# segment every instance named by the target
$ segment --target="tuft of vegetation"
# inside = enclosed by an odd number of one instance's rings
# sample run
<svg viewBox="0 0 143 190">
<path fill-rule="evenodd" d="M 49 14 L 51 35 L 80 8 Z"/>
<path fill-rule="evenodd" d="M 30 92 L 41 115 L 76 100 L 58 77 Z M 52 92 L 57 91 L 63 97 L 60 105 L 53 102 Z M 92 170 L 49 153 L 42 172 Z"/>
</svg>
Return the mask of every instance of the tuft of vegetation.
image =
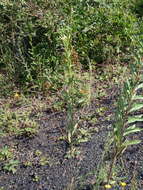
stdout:
<svg viewBox="0 0 143 190">
<path fill-rule="evenodd" d="M 22 112 L 24 113 L 11 112 L 11 110 L 5 109 L 0 109 L 0 117 L 1 115 L 0 122 L 0 136 L 5 136 L 9 135 L 9 136 L 13 135 L 18 136 L 32 136 L 36 134 L 38 130 L 38 124 L 33 120 L 28 117 L 30 117 L 30 113 L 26 112 L 27 113 Z"/>
</svg>

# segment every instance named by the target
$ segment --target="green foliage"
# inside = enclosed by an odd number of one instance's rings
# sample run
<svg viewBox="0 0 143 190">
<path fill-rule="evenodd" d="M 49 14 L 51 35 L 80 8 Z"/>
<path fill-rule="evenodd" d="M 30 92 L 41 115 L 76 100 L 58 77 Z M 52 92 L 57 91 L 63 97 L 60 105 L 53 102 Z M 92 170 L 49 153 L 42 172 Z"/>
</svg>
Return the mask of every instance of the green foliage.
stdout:
<svg viewBox="0 0 143 190">
<path fill-rule="evenodd" d="M 49 3 L 44 6 L 43 0 L 38 3 L 23 1 L 19 2 L 15 1 L 3 1 L 0 3 L 1 19 L 1 24 L 0 29 L 2 34 L 0 40 L 1 44 L 0 51 L 2 55 L 1 64 L 0 62 L 2 68 L 3 66 L 9 76 L 15 81 L 26 84 L 28 83 L 32 83 L 37 80 L 40 80 L 40 74 L 45 73 L 45 69 L 48 69 L 48 66 L 54 67 L 55 62 L 53 61 L 55 58 L 55 54 L 57 53 L 56 48 L 57 43 L 55 42 L 56 38 L 55 39 L 56 33 L 56 25 L 57 19 L 53 23 L 53 18 L 51 18 L 51 14 L 50 7 L 46 12 L 46 7 Z M 44 13 L 44 17 L 42 16 Z"/>
<path fill-rule="evenodd" d="M 137 14 L 137 16 L 141 18 L 143 15 L 143 1 L 141 0 L 135 0 L 135 7 L 133 7 L 133 11 Z"/>
<path fill-rule="evenodd" d="M 12 94 L 13 94 L 14 85 L 12 81 L 10 81 L 8 76 L 5 76 L 5 74 L 1 74 L 0 72 L 0 86 L 1 88 L 0 93 L 0 97 L 4 97 L 9 96 Z"/>
<path fill-rule="evenodd" d="M 115 115 L 115 122 L 113 125 L 113 137 L 114 149 L 113 156 L 109 171 L 108 176 L 107 182 L 109 183 L 111 179 L 113 171 L 113 169 L 116 163 L 116 161 L 127 148 L 132 145 L 136 145 L 140 143 L 141 141 L 142 140 L 134 139 L 129 138 L 136 133 L 142 131 L 142 128 L 136 126 L 137 121 L 138 122 L 143 121 L 143 115 L 139 113 L 143 107 L 142 96 L 139 96 L 142 99 L 138 98 L 135 97 L 139 97 L 138 96 L 139 90 L 143 90 L 143 86 L 142 75 L 141 70 L 143 66 L 143 64 L 139 59 L 139 61 L 131 65 L 131 75 L 129 79 L 125 82 L 117 103 L 117 109 Z M 136 114 L 136 115 L 133 114 L 137 113 Z"/>
<path fill-rule="evenodd" d="M 142 129 L 136 126 L 134 123 L 139 121 L 143 121 L 142 115 L 138 115 L 134 116 L 135 115 L 129 115 L 135 112 L 140 111 L 143 107 L 143 103 L 134 99 L 136 96 L 138 92 L 138 90 L 143 88 L 143 84 L 141 78 L 141 74 L 137 72 L 133 73 L 132 71 L 131 75 L 132 74 L 131 78 L 126 82 L 125 81 L 124 86 L 120 97 L 118 103 L 117 110 L 115 116 L 114 133 L 114 141 L 116 145 L 116 153 L 119 154 L 123 152 L 129 145 L 137 144 L 141 141 L 137 140 L 130 141 L 132 140 L 126 140 L 126 138 L 124 138 L 130 134 L 132 134 L 141 131 Z M 134 67 L 137 67 L 137 65 L 134 65 Z"/>
<path fill-rule="evenodd" d="M 10 172 L 15 173 L 16 171 L 16 167 L 18 166 L 19 162 L 18 160 L 13 160 L 14 155 L 12 151 L 8 146 L 4 146 L 1 150 L 0 148 L 0 160 L 3 164 L 3 169 Z"/>
<path fill-rule="evenodd" d="M 64 51 L 63 69 L 64 71 L 64 83 L 65 85 L 63 93 L 63 101 L 66 102 L 67 106 L 67 118 L 68 122 L 67 127 L 67 140 L 70 145 L 73 141 L 73 137 L 77 129 L 77 125 L 78 126 L 74 120 L 74 109 L 76 102 L 76 90 L 75 86 L 76 82 L 75 74 L 73 70 L 72 55 L 72 51 L 71 36 L 71 32 L 70 27 L 65 28 L 61 29 L 61 39 L 63 43 Z"/>
<path fill-rule="evenodd" d="M 0 151 L 0 160 L 5 160 L 9 159 L 13 157 L 13 153 L 12 152 L 8 146 L 4 146 Z"/>
<path fill-rule="evenodd" d="M 109 3 L 106 1 L 99 1 L 98 6 L 94 6 L 88 2 L 85 6 L 82 0 L 75 12 L 76 17 L 75 22 L 76 27 L 81 32 L 79 33 L 77 32 L 75 43 L 77 44 L 78 50 L 83 57 L 89 57 L 94 60 L 98 63 L 109 60 L 110 62 L 118 61 L 122 61 L 129 60 L 133 56 L 132 52 L 133 53 L 138 45 L 136 40 L 135 40 L 133 35 L 139 32 L 139 27 L 137 27 L 137 20 L 136 16 L 132 14 L 129 8 L 127 8 L 127 5 L 122 2 L 122 3 L 113 0 Z"/>
<path fill-rule="evenodd" d="M 109 1 L 107 0 L 96 1 L 84 0 L 74 0 L 70 1 L 64 0 L 46 1 L 42 0 L 38 1 L 14 1 L 10 0 L 6 1 L 2 0 L 0 3 L 1 21 L 0 28 L 1 33 L 0 42 L 0 52 L 2 56 L 0 62 L 0 67 L 8 77 L 10 79 L 17 84 L 21 84 L 41 90 L 44 83 L 47 81 L 54 83 L 60 80 L 62 84 L 61 76 L 62 72 L 60 66 L 64 60 L 61 59 L 63 52 L 63 44 L 59 38 L 61 25 L 63 28 L 70 22 L 71 16 L 69 13 L 72 12 L 72 21 L 70 26 L 71 30 L 71 44 L 75 50 L 81 63 L 88 67 L 88 59 L 93 60 L 98 63 L 105 62 L 113 62 L 118 61 L 123 62 L 131 60 L 133 58 L 133 54 L 139 46 L 135 37 L 135 35 L 141 33 L 141 19 L 137 18 L 135 10 L 137 6 L 137 2 L 126 0 L 122 1 L 114 0 Z M 55 81 L 55 72 L 59 74 Z"/>
<path fill-rule="evenodd" d="M 17 135 L 15 136 L 22 135 L 26 135 L 31 136 L 36 134 L 37 130 L 37 126 L 38 126 L 36 122 L 29 118 L 30 113 L 24 113 L 24 112 L 20 114 L 21 113 L 11 112 L 10 110 L 6 109 L 0 109 L 0 134 L 1 136 L 10 135 Z"/>
<path fill-rule="evenodd" d="M 78 124 L 74 116 L 75 108 L 79 106 L 85 102 L 86 100 L 80 91 L 80 86 L 82 82 L 77 74 L 79 73 L 78 68 L 80 64 L 74 60 L 73 59 L 74 46 L 72 44 L 72 30 L 71 25 L 73 21 L 72 15 L 73 16 L 72 10 L 71 12 L 70 23 L 66 26 L 62 27 L 59 32 L 60 34 L 60 39 L 62 40 L 63 46 L 63 59 L 62 66 L 64 74 L 64 83 L 62 95 L 62 99 L 66 106 L 65 105 L 67 112 L 67 127 L 66 134 L 67 134 L 66 138 L 67 142 L 71 145 L 78 144 L 79 142 L 86 141 L 87 139 L 87 131 L 81 130 L 78 129 Z M 85 138 L 81 137 L 85 136 Z"/>
<path fill-rule="evenodd" d="M 9 162 L 8 162 L 4 165 L 3 169 L 9 172 L 12 172 L 13 174 L 17 171 L 16 167 L 17 168 L 19 164 L 19 161 L 17 160 L 9 160 Z"/>
</svg>

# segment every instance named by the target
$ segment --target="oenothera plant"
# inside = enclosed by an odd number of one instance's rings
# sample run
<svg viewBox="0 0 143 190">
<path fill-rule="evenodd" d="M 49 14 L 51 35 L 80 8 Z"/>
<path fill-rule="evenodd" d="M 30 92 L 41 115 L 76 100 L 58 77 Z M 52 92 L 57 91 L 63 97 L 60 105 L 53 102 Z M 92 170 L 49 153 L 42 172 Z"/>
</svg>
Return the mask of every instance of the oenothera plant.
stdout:
<svg viewBox="0 0 143 190">
<path fill-rule="evenodd" d="M 72 10 L 71 13 L 71 18 L 69 22 L 71 24 L 62 26 L 60 30 L 59 29 L 60 39 L 62 41 L 63 49 L 62 70 L 63 68 L 63 89 L 62 98 L 65 104 L 66 104 L 67 112 L 67 122 L 68 120 L 66 131 L 67 134 L 66 139 L 70 146 L 71 145 L 76 144 L 84 141 L 87 139 L 81 139 L 81 135 L 82 136 L 88 136 L 85 132 L 84 130 L 78 129 L 78 123 L 74 116 L 75 108 L 82 103 L 86 101 L 82 96 L 81 91 L 81 86 L 83 83 L 81 79 L 78 74 L 78 68 L 80 64 L 75 59 L 75 51 L 73 43 L 72 44 L 73 38 L 73 34 L 72 21 L 73 23 L 72 16 Z M 91 85 L 92 70 L 90 65 L 90 72 L 89 77 L 90 83 Z M 89 94 L 89 98 L 90 100 L 90 96 Z"/>
<path fill-rule="evenodd" d="M 113 125 L 113 134 L 114 150 L 114 154 L 113 159 L 110 166 L 108 178 L 108 183 L 110 183 L 110 179 L 112 175 L 112 171 L 118 157 L 126 150 L 128 146 L 132 145 L 136 145 L 141 142 L 139 139 L 130 140 L 132 139 L 127 137 L 130 135 L 133 134 L 142 130 L 139 126 L 138 128 L 135 123 L 139 121 L 143 121 L 143 114 L 139 113 L 143 107 L 143 96 L 139 95 L 139 90 L 140 92 L 143 88 L 143 82 L 141 73 L 141 69 L 142 65 L 141 60 L 136 63 L 131 65 L 131 74 L 128 80 L 125 82 L 117 103 L 117 107 L 115 115 L 115 122 Z"/>
<path fill-rule="evenodd" d="M 63 61 L 64 79 L 64 84 L 63 99 L 65 102 L 67 106 L 67 118 L 68 122 L 67 127 L 67 138 L 66 138 L 69 144 L 72 144 L 73 140 L 73 136 L 74 136 L 78 126 L 75 120 L 74 119 L 74 108 L 76 100 L 76 94 L 75 89 L 76 79 L 75 74 L 73 69 L 72 58 L 72 30 L 70 26 L 64 26 L 60 31 L 60 35 L 63 45 L 64 50 L 64 54 L 63 57 L 64 57 Z"/>
</svg>

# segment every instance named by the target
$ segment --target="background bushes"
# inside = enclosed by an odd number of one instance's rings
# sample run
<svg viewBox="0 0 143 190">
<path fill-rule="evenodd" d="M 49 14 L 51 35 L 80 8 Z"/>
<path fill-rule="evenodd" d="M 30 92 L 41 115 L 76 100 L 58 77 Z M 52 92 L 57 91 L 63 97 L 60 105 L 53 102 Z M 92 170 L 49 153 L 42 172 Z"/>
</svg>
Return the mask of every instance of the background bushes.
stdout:
<svg viewBox="0 0 143 190">
<path fill-rule="evenodd" d="M 120 1 L 116 0 L 69 0 L 63 0 L 47 1 L 43 0 L 33 1 L 29 1 L 23 0 L 22 2 L 9 0 L 5 1 L 4 0 L 0 2 L 1 21 L 0 28 L 1 32 L 0 41 L 0 55 L 1 53 L 0 67 L 1 71 L 14 82 L 21 85 L 32 85 L 36 84 L 39 86 L 43 84 L 46 80 L 50 80 L 51 76 L 61 72 L 62 73 L 61 67 L 63 59 L 63 50 L 62 43 L 59 37 L 59 33 L 60 29 L 68 25 L 72 31 L 72 45 L 77 54 L 80 61 L 84 66 L 88 67 L 87 60 L 89 57 L 93 64 L 97 63 L 99 64 L 111 62 L 114 63 L 119 62 L 126 63 L 133 59 L 134 54 L 139 47 L 138 39 L 140 40 L 142 17 L 142 5 L 141 1 L 127 0 Z"/>
</svg>

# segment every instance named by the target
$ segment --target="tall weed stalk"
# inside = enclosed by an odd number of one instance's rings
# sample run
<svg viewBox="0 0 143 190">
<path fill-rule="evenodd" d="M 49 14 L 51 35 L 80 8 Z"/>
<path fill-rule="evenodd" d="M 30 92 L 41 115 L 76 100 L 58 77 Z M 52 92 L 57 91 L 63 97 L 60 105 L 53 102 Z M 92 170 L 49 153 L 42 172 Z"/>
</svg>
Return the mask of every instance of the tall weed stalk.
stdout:
<svg viewBox="0 0 143 190">
<path fill-rule="evenodd" d="M 75 95 L 75 85 L 76 81 L 75 74 L 73 69 L 72 58 L 72 29 L 68 26 L 67 26 L 60 31 L 61 35 L 61 39 L 63 43 L 64 51 L 64 58 L 63 62 L 64 74 L 64 94 L 63 92 L 64 101 L 66 102 L 67 106 L 67 117 L 68 121 L 67 130 L 67 140 L 69 144 L 71 144 L 73 140 L 73 137 L 76 131 L 77 127 L 77 125 L 75 121 L 74 120 L 74 113 Z"/>
</svg>

